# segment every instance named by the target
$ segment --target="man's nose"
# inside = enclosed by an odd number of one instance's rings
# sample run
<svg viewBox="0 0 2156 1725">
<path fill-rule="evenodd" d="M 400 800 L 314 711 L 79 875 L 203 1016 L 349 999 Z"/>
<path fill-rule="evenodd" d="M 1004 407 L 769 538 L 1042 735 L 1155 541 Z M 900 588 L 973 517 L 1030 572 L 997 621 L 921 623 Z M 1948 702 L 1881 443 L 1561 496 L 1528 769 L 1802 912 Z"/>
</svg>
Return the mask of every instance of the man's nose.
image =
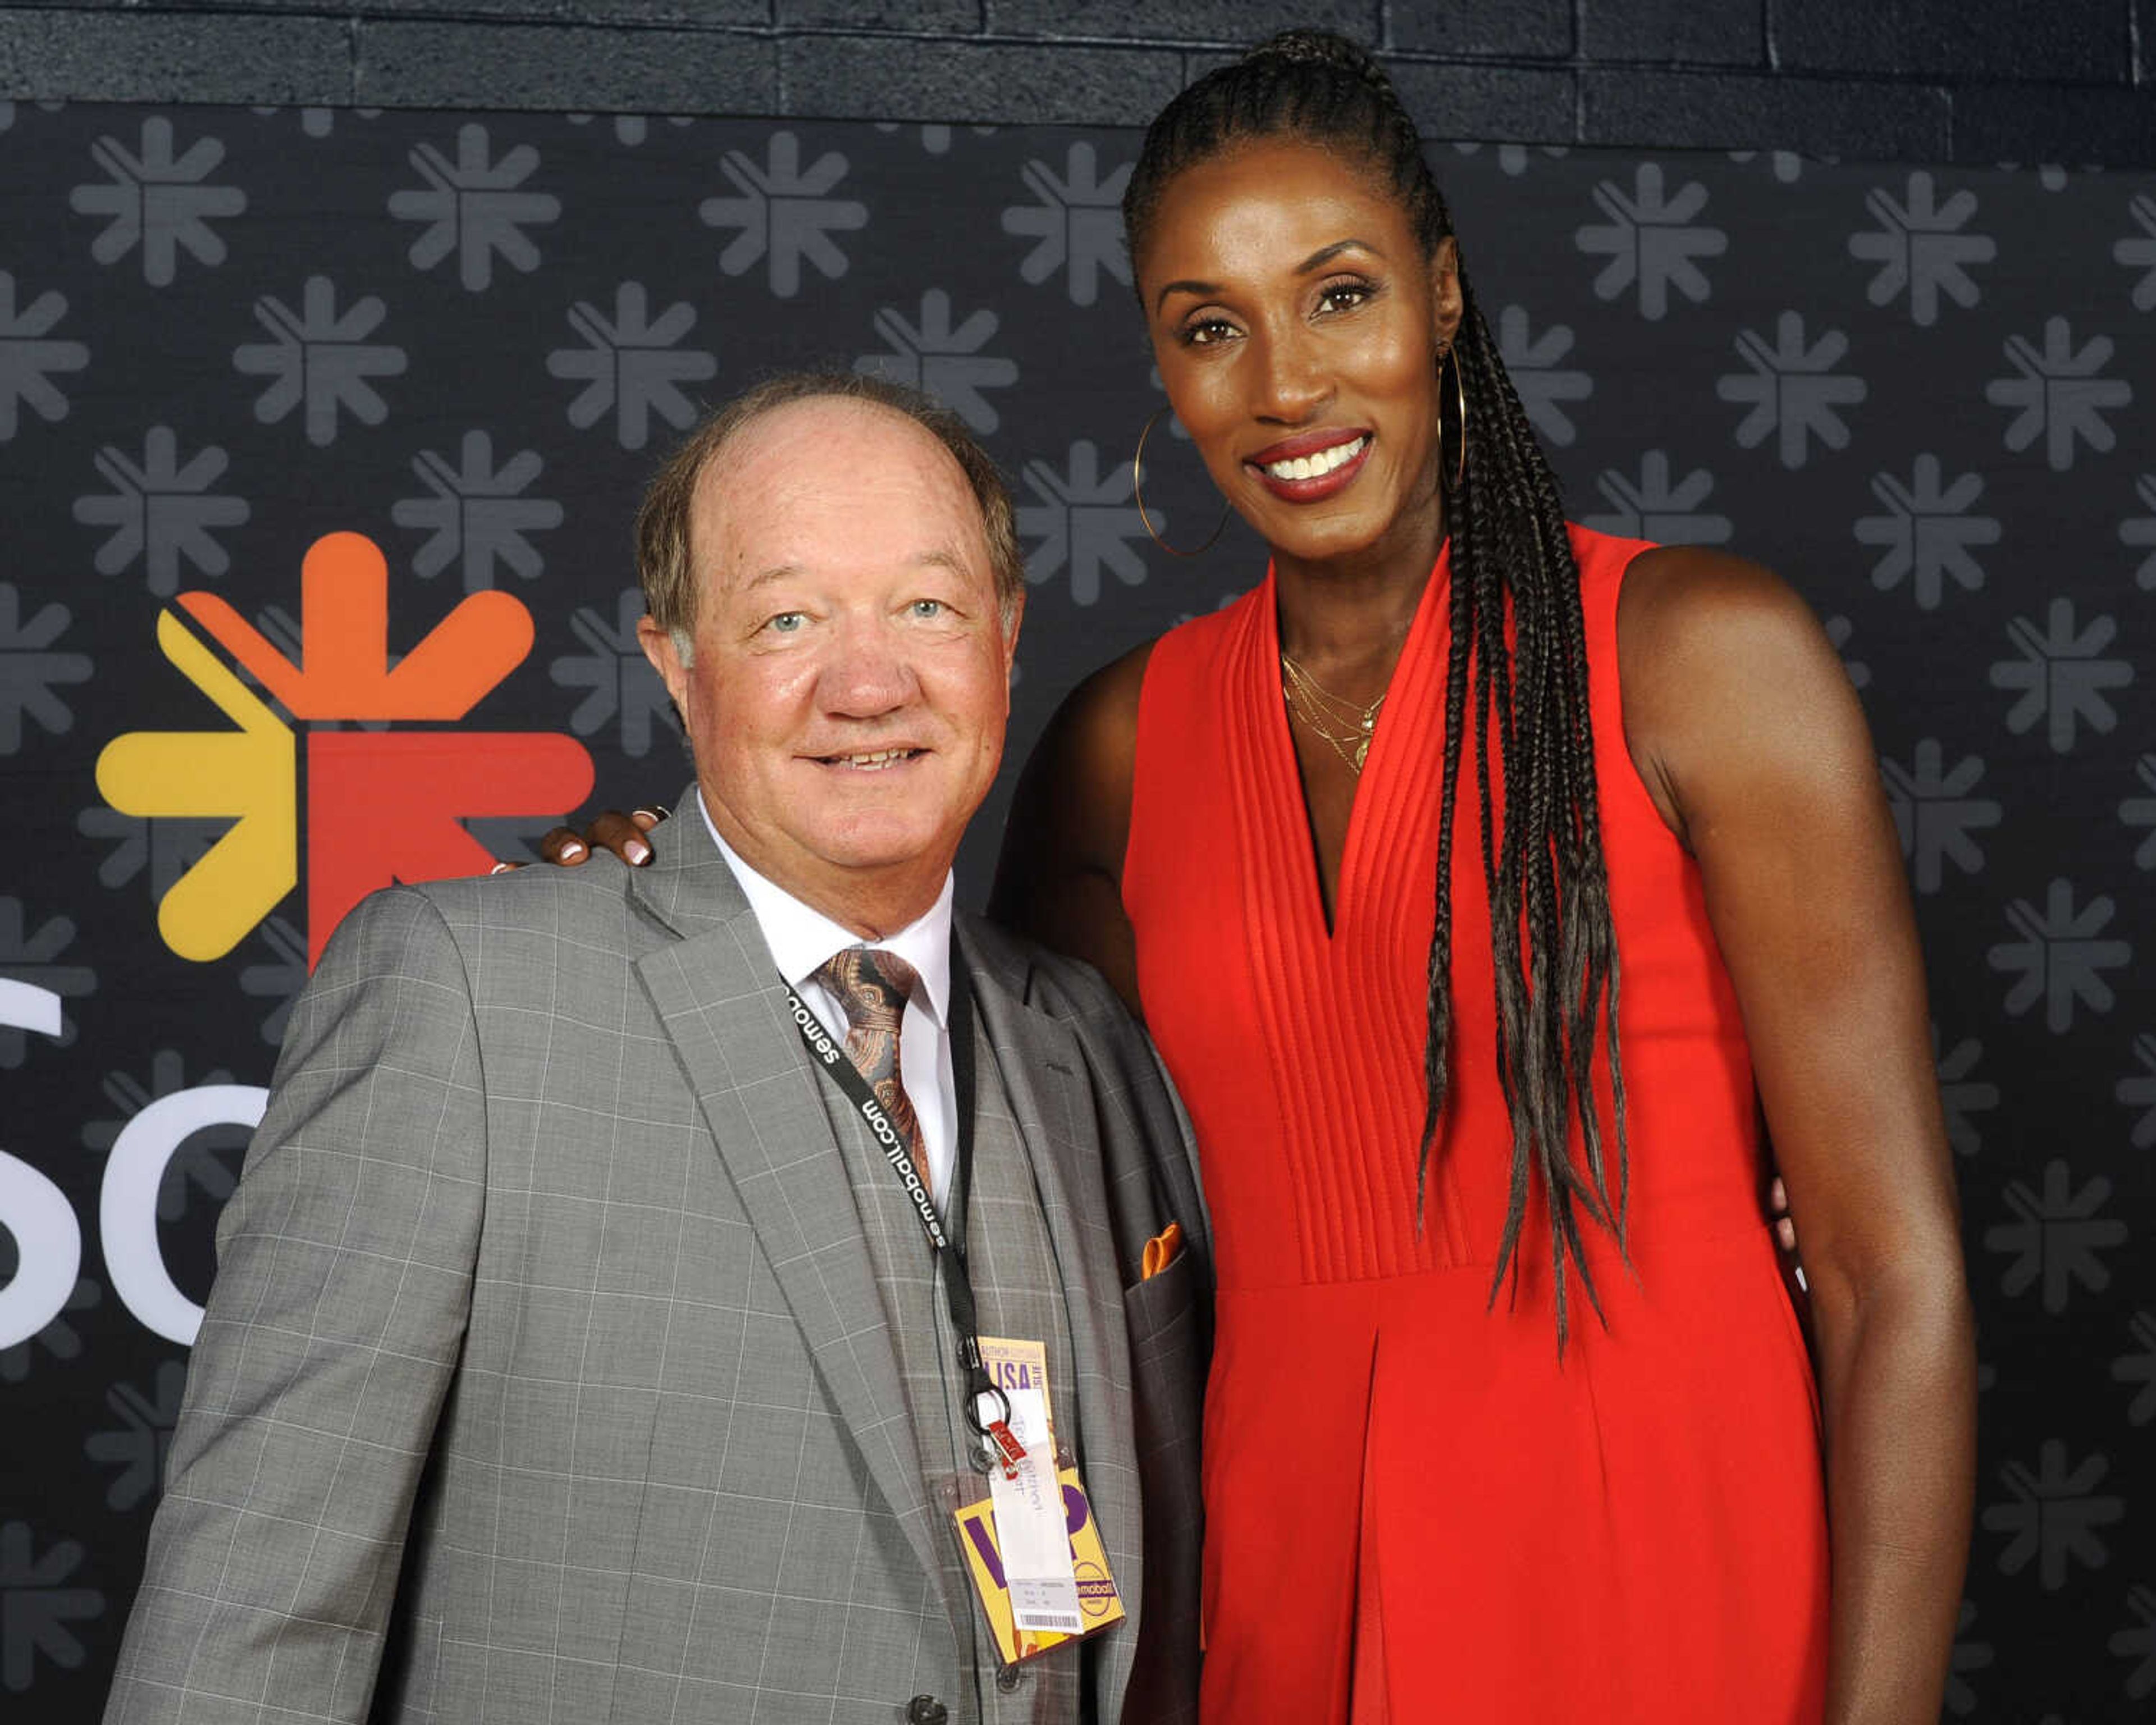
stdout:
<svg viewBox="0 0 2156 1725">
<path fill-rule="evenodd" d="M 826 711 L 853 717 L 874 718 L 907 703 L 917 686 L 914 669 L 898 633 L 883 619 L 845 619 L 837 630 L 819 685 Z"/>
</svg>

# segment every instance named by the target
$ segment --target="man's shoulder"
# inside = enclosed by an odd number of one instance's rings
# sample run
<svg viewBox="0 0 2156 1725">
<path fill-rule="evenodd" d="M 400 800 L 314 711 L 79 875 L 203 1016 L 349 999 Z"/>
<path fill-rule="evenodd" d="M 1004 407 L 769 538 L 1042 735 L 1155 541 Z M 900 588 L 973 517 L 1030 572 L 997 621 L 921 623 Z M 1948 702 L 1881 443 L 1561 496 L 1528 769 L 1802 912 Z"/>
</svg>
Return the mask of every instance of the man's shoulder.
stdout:
<svg viewBox="0 0 2156 1725">
<path fill-rule="evenodd" d="M 1059 953 L 975 914 L 961 911 L 957 918 L 965 949 L 978 969 L 983 970 L 1026 1004 L 1059 1019 L 1117 1032 L 1137 1030 L 1136 1022 L 1100 972 L 1088 963 Z"/>
</svg>

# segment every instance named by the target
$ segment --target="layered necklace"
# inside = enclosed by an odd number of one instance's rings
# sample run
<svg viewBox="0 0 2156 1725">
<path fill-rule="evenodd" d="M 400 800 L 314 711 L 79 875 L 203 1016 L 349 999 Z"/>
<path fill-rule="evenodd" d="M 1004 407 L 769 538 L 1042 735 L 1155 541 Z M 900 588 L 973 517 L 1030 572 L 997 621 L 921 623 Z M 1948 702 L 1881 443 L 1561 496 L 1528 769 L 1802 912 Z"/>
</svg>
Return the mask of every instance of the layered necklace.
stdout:
<svg viewBox="0 0 2156 1725">
<path fill-rule="evenodd" d="M 1384 691 L 1368 705 L 1355 704 L 1324 689 L 1283 650 L 1279 654 L 1283 694 L 1289 714 L 1313 735 L 1331 747 L 1358 777 L 1363 768 L 1378 715 L 1387 696 Z"/>
</svg>

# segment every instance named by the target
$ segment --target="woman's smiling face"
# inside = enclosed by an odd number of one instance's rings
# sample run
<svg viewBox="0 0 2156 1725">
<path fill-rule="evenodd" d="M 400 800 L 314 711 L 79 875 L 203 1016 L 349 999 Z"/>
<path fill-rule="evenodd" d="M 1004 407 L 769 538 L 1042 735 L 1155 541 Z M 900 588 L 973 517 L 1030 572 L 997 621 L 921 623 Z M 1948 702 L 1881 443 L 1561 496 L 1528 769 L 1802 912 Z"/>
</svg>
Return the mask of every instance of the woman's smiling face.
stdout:
<svg viewBox="0 0 2156 1725">
<path fill-rule="evenodd" d="M 1461 305 L 1450 239 L 1426 256 L 1406 213 L 1373 168 L 1363 171 L 1337 154 L 1298 140 L 1268 140 L 1240 146 L 1185 169 L 1162 189 L 1137 265 L 1153 347 L 1169 399 L 1223 493 L 1278 553 L 1310 561 L 1416 544 L 1433 556 L 1440 531 L 1438 352 L 1457 328 Z"/>
</svg>

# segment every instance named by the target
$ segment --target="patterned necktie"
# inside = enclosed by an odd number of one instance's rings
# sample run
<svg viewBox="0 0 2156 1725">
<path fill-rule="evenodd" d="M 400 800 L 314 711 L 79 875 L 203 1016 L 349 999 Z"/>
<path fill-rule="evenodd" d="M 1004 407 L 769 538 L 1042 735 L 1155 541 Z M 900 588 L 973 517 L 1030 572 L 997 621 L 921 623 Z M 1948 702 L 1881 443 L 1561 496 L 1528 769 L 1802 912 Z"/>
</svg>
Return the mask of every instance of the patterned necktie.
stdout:
<svg viewBox="0 0 2156 1725">
<path fill-rule="evenodd" d="M 837 952 L 814 975 L 842 1005 L 849 1023 L 845 1050 L 905 1143 L 924 1182 L 929 1173 L 917 1117 L 903 1086 L 900 1063 L 900 1026 L 908 996 L 918 978 L 916 971 L 903 957 L 887 951 L 856 946 Z"/>
</svg>

